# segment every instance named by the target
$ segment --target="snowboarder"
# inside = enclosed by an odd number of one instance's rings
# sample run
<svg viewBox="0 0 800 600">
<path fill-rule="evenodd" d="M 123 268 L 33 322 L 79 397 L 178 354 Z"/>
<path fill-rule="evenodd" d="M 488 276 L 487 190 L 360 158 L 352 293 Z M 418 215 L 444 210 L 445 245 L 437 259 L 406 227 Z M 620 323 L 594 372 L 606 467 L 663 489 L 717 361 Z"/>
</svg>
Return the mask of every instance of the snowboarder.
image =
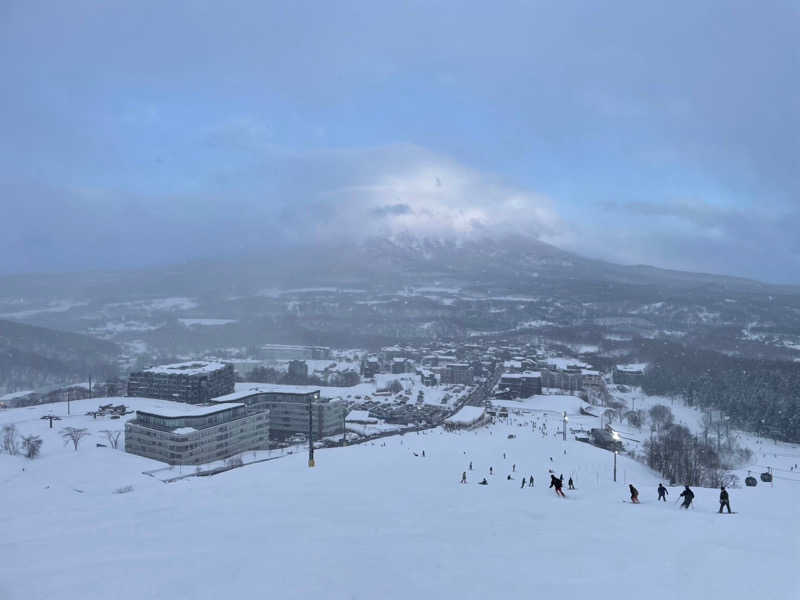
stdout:
<svg viewBox="0 0 800 600">
<path fill-rule="evenodd" d="M 631 484 L 629 484 L 629 486 L 631 497 L 631 502 L 634 503 L 639 503 L 638 494 L 638 490 Z"/>
<path fill-rule="evenodd" d="M 719 512 L 721 515 L 725 506 L 730 515 L 731 511 L 729 500 L 729 496 L 727 491 L 723 485 L 721 488 L 719 500 L 720 504 Z"/>
<path fill-rule="evenodd" d="M 555 493 L 562 497 L 566 497 L 562 490 L 562 486 L 563 484 L 561 480 L 554 475 L 551 475 L 551 483 L 549 487 L 555 489 Z"/>
<path fill-rule="evenodd" d="M 666 487 L 661 483 L 659 483 L 658 490 L 658 499 L 659 501 L 664 500 L 662 501 L 666 502 L 666 495 L 668 495 L 668 491 Z"/>
<path fill-rule="evenodd" d="M 488 485 L 486 478 L 483 478 L 481 482 L 479 482 L 479 485 Z"/>
<path fill-rule="evenodd" d="M 684 498 L 683 502 L 681 505 L 682 508 L 688 509 L 692 502 L 694 497 L 694 493 L 690 489 L 688 485 L 686 485 L 684 490 L 679 496 Z"/>
<path fill-rule="evenodd" d="M 572 477 L 570 477 L 568 481 L 568 489 L 573 490 L 575 489 Z"/>
<path fill-rule="evenodd" d="M 462 475 L 461 482 L 462 484 L 466 484 L 467 482 L 466 472 L 463 472 Z"/>
<path fill-rule="evenodd" d="M 534 485 L 534 477 L 531 475 L 529 479 L 529 484 L 528 484 L 531 489 Z"/>
</svg>

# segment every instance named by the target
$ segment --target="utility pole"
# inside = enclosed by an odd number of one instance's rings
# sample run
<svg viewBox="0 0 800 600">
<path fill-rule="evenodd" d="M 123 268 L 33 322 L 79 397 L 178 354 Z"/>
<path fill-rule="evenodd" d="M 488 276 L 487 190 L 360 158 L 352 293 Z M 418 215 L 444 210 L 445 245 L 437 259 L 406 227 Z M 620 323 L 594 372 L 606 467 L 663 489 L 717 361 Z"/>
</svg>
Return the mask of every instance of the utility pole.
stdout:
<svg viewBox="0 0 800 600">
<path fill-rule="evenodd" d="M 308 463 L 309 468 L 315 466 L 314 458 L 313 437 L 313 416 L 312 407 L 313 405 L 311 396 L 310 398 L 309 396 L 308 407 L 309 424 L 308 431 L 309 452 Z"/>
<path fill-rule="evenodd" d="M 66 391 L 65 391 L 67 402 L 68 415 L 71 415 L 70 402 L 70 395 L 68 390 Z"/>
<path fill-rule="evenodd" d="M 614 452 L 614 464 L 613 477 L 613 481 L 616 482 L 617 480 L 617 456 L 618 452 L 616 449 Z"/>
</svg>

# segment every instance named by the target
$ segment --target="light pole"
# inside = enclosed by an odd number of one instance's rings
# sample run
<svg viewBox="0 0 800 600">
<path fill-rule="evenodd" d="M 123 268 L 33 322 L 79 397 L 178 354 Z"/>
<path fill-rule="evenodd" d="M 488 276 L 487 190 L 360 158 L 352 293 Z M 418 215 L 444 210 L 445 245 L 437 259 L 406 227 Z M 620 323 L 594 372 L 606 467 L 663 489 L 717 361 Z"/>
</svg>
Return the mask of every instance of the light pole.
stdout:
<svg viewBox="0 0 800 600">
<path fill-rule="evenodd" d="M 566 411 L 564 411 L 563 414 L 563 441 L 566 441 L 567 425 L 568 419 Z"/>
<path fill-rule="evenodd" d="M 313 424 L 312 399 L 313 398 L 309 397 L 308 407 L 309 425 L 308 435 L 309 441 L 309 448 L 308 467 L 315 467 L 314 457 L 313 436 Z"/>
<path fill-rule="evenodd" d="M 617 457 L 618 451 L 614 449 L 614 464 L 613 477 L 613 481 L 616 482 L 617 480 Z"/>
</svg>

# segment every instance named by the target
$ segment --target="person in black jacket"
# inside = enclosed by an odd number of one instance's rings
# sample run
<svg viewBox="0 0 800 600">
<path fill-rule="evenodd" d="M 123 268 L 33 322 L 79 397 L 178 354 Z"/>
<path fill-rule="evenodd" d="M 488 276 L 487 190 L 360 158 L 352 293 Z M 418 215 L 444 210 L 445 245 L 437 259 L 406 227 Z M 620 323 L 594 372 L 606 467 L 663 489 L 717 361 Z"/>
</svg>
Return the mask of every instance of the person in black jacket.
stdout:
<svg viewBox="0 0 800 600">
<path fill-rule="evenodd" d="M 555 489 L 556 494 L 562 497 L 566 497 L 562 490 L 562 480 L 553 474 L 551 476 L 551 483 L 549 487 Z"/>
<path fill-rule="evenodd" d="M 688 509 L 692 502 L 694 497 L 694 493 L 690 490 L 689 486 L 685 486 L 684 491 L 679 496 L 684 498 L 682 505 L 681 503 L 682 508 Z"/>
<path fill-rule="evenodd" d="M 568 481 L 568 489 L 572 490 L 576 489 L 574 487 L 574 483 L 572 477 L 570 477 Z"/>
<path fill-rule="evenodd" d="M 723 512 L 723 508 L 726 507 L 729 514 L 731 511 L 729 500 L 729 496 L 727 491 L 723 485 L 721 488 L 719 500 L 720 504 L 719 512 L 720 514 Z"/>
<path fill-rule="evenodd" d="M 529 479 L 529 487 L 533 487 L 534 485 L 534 478 L 532 474 Z"/>
<path fill-rule="evenodd" d="M 666 502 L 666 495 L 668 495 L 668 491 L 666 487 L 661 483 L 659 483 L 658 490 L 658 500 L 662 500 Z"/>
<path fill-rule="evenodd" d="M 638 495 L 639 493 L 637 489 L 631 484 L 629 484 L 629 488 L 631 497 L 631 502 L 634 503 L 639 503 Z"/>
</svg>

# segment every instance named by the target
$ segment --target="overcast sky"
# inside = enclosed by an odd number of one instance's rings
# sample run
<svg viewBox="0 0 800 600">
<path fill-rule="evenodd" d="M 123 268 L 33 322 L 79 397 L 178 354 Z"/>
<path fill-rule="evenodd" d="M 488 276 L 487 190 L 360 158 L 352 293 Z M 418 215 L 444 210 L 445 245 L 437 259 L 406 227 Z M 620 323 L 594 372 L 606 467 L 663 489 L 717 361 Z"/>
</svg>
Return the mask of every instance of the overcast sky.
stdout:
<svg viewBox="0 0 800 600">
<path fill-rule="evenodd" d="M 168 264 L 198 257 L 255 253 L 273 245 L 409 231 L 445 237 L 522 231 L 571 251 L 621 262 L 742 275 L 769 281 L 800 283 L 800 6 L 792 1 L 742 2 L 319 2 L 44 2 L 0 1 L 0 274 Z"/>
</svg>

